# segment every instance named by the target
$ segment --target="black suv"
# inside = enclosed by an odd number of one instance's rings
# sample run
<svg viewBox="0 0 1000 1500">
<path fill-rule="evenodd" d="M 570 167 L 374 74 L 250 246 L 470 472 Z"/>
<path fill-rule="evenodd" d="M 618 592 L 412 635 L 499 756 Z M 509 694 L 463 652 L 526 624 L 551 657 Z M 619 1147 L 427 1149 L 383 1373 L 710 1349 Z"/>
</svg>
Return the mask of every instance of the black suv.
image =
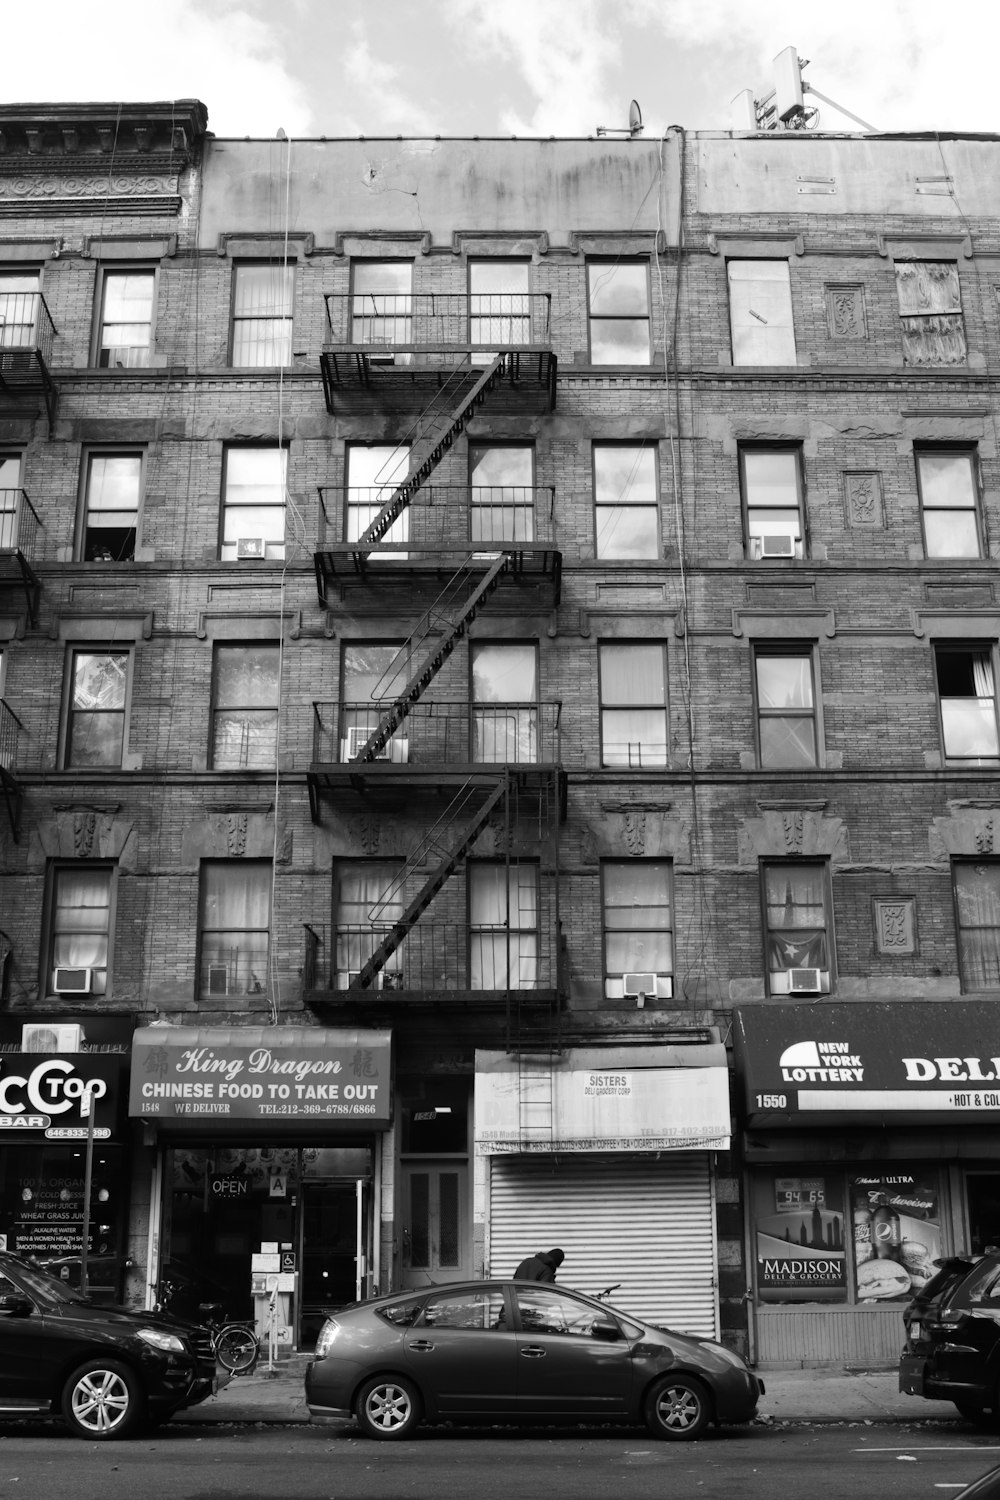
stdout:
<svg viewBox="0 0 1000 1500">
<path fill-rule="evenodd" d="M 97 1304 L 43 1270 L 7 1253 L 0 1252 L 0 1416 L 8 1418 L 60 1413 L 76 1435 L 93 1440 L 109 1440 L 133 1435 L 141 1426 L 164 1421 L 179 1409 L 202 1401 L 216 1389 L 216 1364 L 209 1330 L 170 1316 Z"/>
<path fill-rule="evenodd" d="M 899 1365 L 899 1389 L 904 1393 L 953 1402 L 962 1416 L 974 1421 L 994 1420 L 1000 1411 L 1000 1251 L 992 1249 L 981 1257 L 955 1256 L 936 1261 L 937 1272 L 903 1311 L 906 1341 Z"/>
</svg>

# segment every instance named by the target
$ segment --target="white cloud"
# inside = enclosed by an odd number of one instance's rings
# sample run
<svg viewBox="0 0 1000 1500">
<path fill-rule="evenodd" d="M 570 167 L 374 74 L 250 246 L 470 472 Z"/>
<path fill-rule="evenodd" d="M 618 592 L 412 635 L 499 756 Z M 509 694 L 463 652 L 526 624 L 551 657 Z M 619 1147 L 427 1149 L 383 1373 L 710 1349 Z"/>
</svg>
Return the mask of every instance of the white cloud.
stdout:
<svg viewBox="0 0 1000 1500">
<path fill-rule="evenodd" d="M 345 83 L 359 94 L 364 104 L 364 117 L 356 121 L 342 118 L 338 122 L 338 132 L 348 134 L 372 133 L 374 121 L 379 133 L 399 133 L 409 135 L 427 135 L 440 131 L 439 118 L 410 96 L 403 86 L 404 78 L 409 85 L 416 80 L 419 87 L 420 71 L 410 60 L 405 73 L 398 67 L 372 51 L 364 21 L 356 18 L 351 25 L 351 41 L 342 54 L 341 65 Z"/>
</svg>

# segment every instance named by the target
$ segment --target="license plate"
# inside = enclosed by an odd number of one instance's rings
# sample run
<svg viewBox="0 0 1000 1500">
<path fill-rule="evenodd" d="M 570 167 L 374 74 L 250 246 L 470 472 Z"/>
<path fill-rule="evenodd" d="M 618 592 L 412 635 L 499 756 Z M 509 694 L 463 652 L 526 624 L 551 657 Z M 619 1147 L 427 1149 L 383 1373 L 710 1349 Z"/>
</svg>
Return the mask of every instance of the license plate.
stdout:
<svg viewBox="0 0 1000 1500">
<path fill-rule="evenodd" d="M 922 1333 L 922 1326 L 920 1322 L 916 1320 L 910 1323 L 908 1332 L 910 1340 L 915 1343 L 920 1340 Z"/>
</svg>

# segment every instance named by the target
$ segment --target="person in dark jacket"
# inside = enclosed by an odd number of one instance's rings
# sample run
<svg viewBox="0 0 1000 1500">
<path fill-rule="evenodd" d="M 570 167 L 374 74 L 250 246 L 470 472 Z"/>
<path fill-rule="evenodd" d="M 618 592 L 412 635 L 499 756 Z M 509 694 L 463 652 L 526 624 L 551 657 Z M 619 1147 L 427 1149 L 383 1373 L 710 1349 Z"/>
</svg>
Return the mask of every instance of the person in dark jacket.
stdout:
<svg viewBox="0 0 1000 1500">
<path fill-rule="evenodd" d="M 563 1249 L 555 1248 L 546 1253 L 540 1252 L 523 1260 L 514 1271 L 514 1279 L 553 1283 L 556 1278 L 556 1271 L 565 1259 Z"/>
</svg>

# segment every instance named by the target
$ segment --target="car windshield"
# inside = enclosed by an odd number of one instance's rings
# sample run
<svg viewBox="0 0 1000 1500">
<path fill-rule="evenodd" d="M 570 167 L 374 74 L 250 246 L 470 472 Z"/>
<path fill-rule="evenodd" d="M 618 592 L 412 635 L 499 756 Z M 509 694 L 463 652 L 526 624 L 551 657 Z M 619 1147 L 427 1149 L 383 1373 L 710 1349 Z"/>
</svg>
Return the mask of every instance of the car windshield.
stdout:
<svg viewBox="0 0 1000 1500">
<path fill-rule="evenodd" d="M 14 1282 L 22 1286 L 33 1297 L 42 1302 L 65 1304 L 78 1303 L 87 1299 L 81 1297 L 79 1292 L 40 1268 L 32 1266 L 22 1261 L 0 1261 L 0 1273 L 9 1275 Z"/>
</svg>

